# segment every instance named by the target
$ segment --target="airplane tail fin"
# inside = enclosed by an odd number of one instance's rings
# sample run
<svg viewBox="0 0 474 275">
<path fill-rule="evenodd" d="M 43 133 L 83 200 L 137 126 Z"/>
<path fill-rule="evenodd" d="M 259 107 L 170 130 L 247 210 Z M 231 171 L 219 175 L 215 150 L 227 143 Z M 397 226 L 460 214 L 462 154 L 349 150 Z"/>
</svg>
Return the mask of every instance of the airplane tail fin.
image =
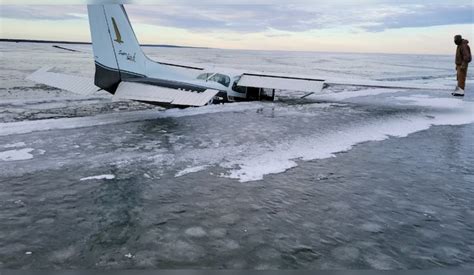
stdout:
<svg viewBox="0 0 474 275">
<path fill-rule="evenodd" d="M 124 79 L 128 79 L 138 77 L 142 77 L 146 75 L 146 68 L 147 58 L 143 52 L 137 39 L 123 5 L 88 5 L 88 11 L 92 43 L 96 69 L 94 81 L 95 85 L 113 94 L 114 94 L 120 82 Z"/>
</svg>

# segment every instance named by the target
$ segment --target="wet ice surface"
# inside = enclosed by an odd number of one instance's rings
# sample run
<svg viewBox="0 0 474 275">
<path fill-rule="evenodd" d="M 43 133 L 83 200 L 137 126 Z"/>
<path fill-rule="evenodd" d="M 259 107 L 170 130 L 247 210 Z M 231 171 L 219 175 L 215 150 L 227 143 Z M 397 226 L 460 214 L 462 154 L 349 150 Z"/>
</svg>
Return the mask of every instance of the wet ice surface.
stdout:
<svg viewBox="0 0 474 275">
<path fill-rule="evenodd" d="M 89 55 L 67 53 L 42 45 L 2 43 L 2 78 L 0 115 L 0 266 L 8 268 L 244 268 L 403 269 L 474 266 L 474 103 L 470 87 L 464 100 L 452 98 L 442 92 L 371 89 L 336 88 L 306 100 L 287 99 L 276 103 L 243 103 L 184 110 L 163 110 L 145 105 L 111 101 L 107 95 L 99 94 L 89 98 L 79 97 L 21 80 L 41 63 L 72 64 L 63 71 L 91 75 L 93 67 Z M 419 83 L 433 80 L 447 86 L 453 84 L 452 57 L 328 54 L 256 52 L 189 49 L 146 49 L 152 56 L 204 64 L 214 61 L 219 65 L 280 72 L 334 75 L 342 73 L 361 78 L 413 81 Z"/>
</svg>

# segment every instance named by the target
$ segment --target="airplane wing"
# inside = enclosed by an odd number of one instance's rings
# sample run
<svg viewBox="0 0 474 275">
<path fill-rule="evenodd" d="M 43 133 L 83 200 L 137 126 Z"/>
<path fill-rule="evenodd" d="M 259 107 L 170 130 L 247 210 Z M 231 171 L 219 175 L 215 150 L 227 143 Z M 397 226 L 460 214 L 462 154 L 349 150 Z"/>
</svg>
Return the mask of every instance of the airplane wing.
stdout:
<svg viewBox="0 0 474 275">
<path fill-rule="evenodd" d="M 434 84 L 418 84 L 406 82 L 396 81 L 378 81 L 374 80 L 354 79 L 326 79 L 325 83 L 329 86 L 350 86 L 367 87 L 378 88 L 401 89 L 424 90 L 439 90 L 443 91 L 447 90 L 451 90 L 451 87 L 442 86 Z"/>
<path fill-rule="evenodd" d="M 323 89 L 332 86 L 355 86 L 373 88 L 402 89 L 431 90 L 441 90 L 443 91 L 450 90 L 450 87 L 436 85 L 418 84 L 402 82 L 396 82 L 353 79 L 333 79 L 321 77 L 282 75 L 277 75 L 262 73 L 243 73 L 240 79 L 237 83 L 237 86 L 245 88 L 262 89 L 273 89 L 273 93 L 276 89 L 278 92 L 285 91 L 294 92 L 294 95 L 300 96 L 299 92 L 307 93 L 301 97 L 305 97 L 311 94 L 322 92 Z"/>
<path fill-rule="evenodd" d="M 240 79 L 237 85 L 242 87 L 261 88 L 266 89 L 287 90 L 291 90 L 307 92 L 316 92 L 322 90 L 324 85 L 324 79 L 310 78 L 301 77 L 285 76 L 261 74 L 244 73 Z"/>
</svg>

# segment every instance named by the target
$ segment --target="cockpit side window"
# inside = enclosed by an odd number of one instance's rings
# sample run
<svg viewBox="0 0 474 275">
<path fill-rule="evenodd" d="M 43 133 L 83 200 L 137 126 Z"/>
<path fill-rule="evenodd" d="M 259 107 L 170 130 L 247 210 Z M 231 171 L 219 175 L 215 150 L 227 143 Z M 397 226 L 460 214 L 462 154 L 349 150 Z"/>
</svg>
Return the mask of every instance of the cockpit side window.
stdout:
<svg viewBox="0 0 474 275">
<path fill-rule="evenodd" d="M 211 73 L 204 73 L 202 74 L 201 74 L 196 78 L 202 80 L 206 80 L 213 74 Z"/>
<path fill-rule="evenodd" d="M 246 87 L 238 86 L 238 83 L 240 79 L 240 76 L 234 79 L 234 84 L 233 82 L 232 90 L 239 93 L 246 93 Z"/>
</svg>

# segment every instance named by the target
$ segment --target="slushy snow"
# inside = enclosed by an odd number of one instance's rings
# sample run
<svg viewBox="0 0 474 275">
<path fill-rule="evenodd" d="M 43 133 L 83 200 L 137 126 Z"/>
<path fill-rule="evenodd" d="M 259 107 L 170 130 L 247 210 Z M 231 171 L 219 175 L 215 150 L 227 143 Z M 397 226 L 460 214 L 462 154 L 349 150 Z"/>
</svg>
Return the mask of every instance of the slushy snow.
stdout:
<svg viewBox="0 0 474 275">
<path fill-rule="evenodd" d="M 0 152 L 0 161 L 11 161 L 26 160 L 34 158 L 32 157 L 34 156 L 30 153 L 35 150 L 32 148 L 26 148 L 22 149 L 16 150 L 11 150 Z"/>
<path fill-rule="evenodd" d="M 1 146 L 1 147 L 6 148 L 14 148 L 23 147 L 27 145 L 23 142 L 16 142 L 18 143 L 6 144 Z"/>
</svg>

